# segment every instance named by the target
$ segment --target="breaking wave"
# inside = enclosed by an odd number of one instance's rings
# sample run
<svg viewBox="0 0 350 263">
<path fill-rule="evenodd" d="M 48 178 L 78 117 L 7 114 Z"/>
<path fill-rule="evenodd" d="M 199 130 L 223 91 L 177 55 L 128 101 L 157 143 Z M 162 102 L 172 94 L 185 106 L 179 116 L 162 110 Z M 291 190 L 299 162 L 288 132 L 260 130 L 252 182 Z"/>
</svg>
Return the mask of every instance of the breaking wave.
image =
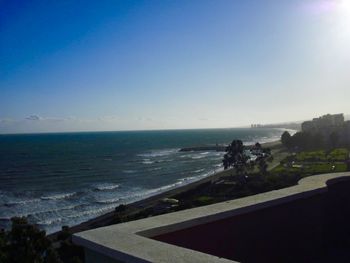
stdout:
<svg viewBox="0 0 350 263">
<path fill-rule="evenodd" d="M 118 188 L 121 186 L 118 184 L 100 184 L 102 185 L 98 185 L 94 188 L 98 191 L 104 191 L 113 190 Z"/>
<path fill-rule="evenodd" d="M 78 193 L 74 192 L 72 193 L 67 193 L 57 194 L 45 196 L 39 197 L 43 200 L 54 200 L 67 199 L 71 197 L 72 197 Z"/>
<path fill-rule="evenodd" d="M 161 157 L 166 156 L 177 153 L 180 149 L 176 148 L 177 149 L 172 149 L 158 150 L 154 150 L 146 153 L 138 154 L 138 156 L 143 157 Z"/>
</svg>

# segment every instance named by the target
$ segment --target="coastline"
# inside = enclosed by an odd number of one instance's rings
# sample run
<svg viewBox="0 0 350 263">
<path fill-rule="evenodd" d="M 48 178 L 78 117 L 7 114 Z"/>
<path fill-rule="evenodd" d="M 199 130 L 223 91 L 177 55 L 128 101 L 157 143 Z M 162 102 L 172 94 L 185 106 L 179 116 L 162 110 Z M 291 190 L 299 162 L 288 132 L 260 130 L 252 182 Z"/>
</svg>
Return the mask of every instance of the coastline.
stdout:
<svg viewBox="0 0 350 263">
<path fill-rule="evenodd" d="M 195 188 L 200 185 L 208 182 L 215 181 L 220 178 L 226 176 L 230 175 L 232 168 L 227 170 L 222 170 L 217 172 L 213 171 L 213 174 L 200 179 L 200 180 L 188 183 L 160 193 L 145 198 L 131 203 L 123 204 L 128 208 L 129 212 L 128 214 L 134 214 L 148 208 L 153 207 L 158 204 L 161 200 L 165 198 L 169 198 L 175 195 L 186 192 Z M 115 217 L 116 213 L 114 210 L 109 212 L 86 221 L 76 225 L 69 227 L 70 233 L 75 233 L 92 229 L 109 225 L 114 224 L 113 221 Z M 274 154 L 278 154 L 281 144 L 280 140 L 264 143 L 261 143 L 263 147 L 269 148 L 273 151 L 275 150 Z M 54 240 L 61 231 L 57 231 L 47 235 Z M 277 158 L 276 161 L 277 163 L 279 159 L 282 159 L 282 155 L 281 158 Z M 273 168 L 274 164 L 270 167 Z"/>
</svg>

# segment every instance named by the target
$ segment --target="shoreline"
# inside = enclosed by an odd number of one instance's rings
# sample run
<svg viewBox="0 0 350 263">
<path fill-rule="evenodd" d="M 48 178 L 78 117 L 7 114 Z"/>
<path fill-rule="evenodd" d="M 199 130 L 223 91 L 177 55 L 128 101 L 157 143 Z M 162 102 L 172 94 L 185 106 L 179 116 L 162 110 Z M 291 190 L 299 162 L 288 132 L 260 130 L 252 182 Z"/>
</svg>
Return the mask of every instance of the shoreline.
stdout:
<svg viewBox="0 0 350 263">
<path fill-rule="evenodd" d="M 136 213 L 144 209 L 155 206 L 158 203 L 163 199 L 188 191 L 202 184 L 207 182 L 214 181 L 222 177 L 230 174 L 233 168 L 225 170 L 217 171 L 213 171 L 213 174 L 207 176 L 198 180 L 187 184 L 181 185 L 172 189 L 144 198 L 140 200 L 125 204 L 124 205 L 130 210 L 129 214 Z M 92 229 L 105 226 L 110 225 L 114 218 L 116 214 L 115 210 L 106 213 L 81 223 L 73 226 L 69 227 L 70 233 L 75 233 Z M 260 144 L 264 147 L 273 149 L 274 148 L 278 148 L 281 144 L 280 140 L 269 142 Z M 53 239 L 62 231 L 60 230 L 47 235 Z M 115 208 L 119 206 L 117 204 Z"/>
</svg>

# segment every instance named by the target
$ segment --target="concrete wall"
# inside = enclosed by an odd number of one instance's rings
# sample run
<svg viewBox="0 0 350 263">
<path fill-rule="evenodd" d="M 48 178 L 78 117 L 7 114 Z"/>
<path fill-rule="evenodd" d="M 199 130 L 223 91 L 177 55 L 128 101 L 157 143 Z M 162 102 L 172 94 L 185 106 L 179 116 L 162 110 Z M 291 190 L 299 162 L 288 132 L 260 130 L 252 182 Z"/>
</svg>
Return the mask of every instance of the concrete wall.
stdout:
<svg viewBox="0 0 350 263">
<path fill-rule="evenodd" d="M 90 249 L 85 248 L 84 250 L 85 254 L 85 263 L 122 263 L 122 261 L 117 260 L 100 253 L 94 251 Z"/>
<path fill-rule="evenodd" d="M 296 186 L 202 207 L 177 212 L 91 230 L 73 235 L 73 242 L 85 247 L 87 263 L 104 262 L 110 263 L 115 262 L 189 262 L 311 262 L 348 262 L 350 257 L 350 172 L 312 176 L 302 179 Z"/>
</svg>

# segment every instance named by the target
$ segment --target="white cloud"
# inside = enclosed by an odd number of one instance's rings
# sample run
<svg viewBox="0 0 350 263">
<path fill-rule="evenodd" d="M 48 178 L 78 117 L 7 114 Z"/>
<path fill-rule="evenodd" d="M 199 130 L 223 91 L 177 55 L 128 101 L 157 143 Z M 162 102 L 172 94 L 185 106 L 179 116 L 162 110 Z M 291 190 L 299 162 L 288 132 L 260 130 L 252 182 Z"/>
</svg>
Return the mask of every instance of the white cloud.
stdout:
<svg viewBox="0 0 350 263">
<path fill-rule="evenodd" d="M 31 121 L 39 121 L 43 119 L 39 116 L 37 115 L 36 115 L 31 115 L 27 117 L 24 119 Z"/>
</svg>

